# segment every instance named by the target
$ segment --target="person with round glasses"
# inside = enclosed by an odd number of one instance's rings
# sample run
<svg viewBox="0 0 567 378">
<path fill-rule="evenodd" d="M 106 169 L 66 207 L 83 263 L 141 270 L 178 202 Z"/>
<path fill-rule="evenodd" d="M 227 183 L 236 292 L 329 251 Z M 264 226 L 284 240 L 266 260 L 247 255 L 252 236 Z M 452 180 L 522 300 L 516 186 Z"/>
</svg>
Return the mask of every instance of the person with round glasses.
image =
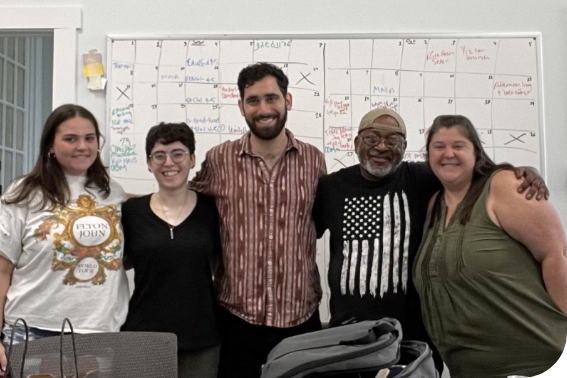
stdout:
<svg viewBox="0 0 567 378">
<path fill-rule="evenodd" d="M 190 171 L 195 165 L 195 140 L 193 131 L 184 123 L 161 123 L 149 130 L 146 140 L 147 163 L 149 171 L 153 173 L 158 183 L 158 192 L 140 197 L 131 198 L 123 204 L 122 222 L 124 230 L 126 268 L 134 267 L 135 273 L 134 281 L 135 285 L 123 331 L 151 331 L 176 333 L 178 342 L 178 377 L 216 377 L 220 349 L 215 310 L 215 300 L 212 281 L 212 265 L 221 250 L 217 211 L 213 202 L 206 196 L 186 189 Z"/>
<path fill-rule="evenodd" d="M 176 149 L 168 153 L 159 151 L 148 156 L 153 163 L 159 165 L 164 164 L 168 156 L 169 156 L 171 160 L 175 163 L 179 164 L 183 162 L 189 153 L 185 150 L 181 149 Z"/>
</svg>

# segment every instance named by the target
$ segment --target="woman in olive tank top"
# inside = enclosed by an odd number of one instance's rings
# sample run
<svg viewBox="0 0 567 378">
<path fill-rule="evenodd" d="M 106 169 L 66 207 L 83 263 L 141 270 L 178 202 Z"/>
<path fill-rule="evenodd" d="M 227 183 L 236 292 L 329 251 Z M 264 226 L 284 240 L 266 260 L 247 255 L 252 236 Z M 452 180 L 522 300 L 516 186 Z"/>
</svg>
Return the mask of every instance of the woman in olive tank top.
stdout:
<svg viewBox="0 0 567 378">
<path fill-rule="evenodd" d="M 559 358 L 564 348 L 567 334 L 567 274 L 566 239 L 559 216 L 549 201 L 525 201 L 517 191 L 518 183 L 509 164 L 496 165 L 483 150 L 479 137 L 470 121 L 464 116 L 437 116 L 427 135 L 428 161 L 433 171 L 443 184 L 443 189 L 431 199 L 421 246 L 414 265 L 414 281 L 421 298 L 423 316 L 427 330 L 449 369 L 452 378 L 505 378 L 511 375 L 533 376 L 549 369 Z"/>
</svg>

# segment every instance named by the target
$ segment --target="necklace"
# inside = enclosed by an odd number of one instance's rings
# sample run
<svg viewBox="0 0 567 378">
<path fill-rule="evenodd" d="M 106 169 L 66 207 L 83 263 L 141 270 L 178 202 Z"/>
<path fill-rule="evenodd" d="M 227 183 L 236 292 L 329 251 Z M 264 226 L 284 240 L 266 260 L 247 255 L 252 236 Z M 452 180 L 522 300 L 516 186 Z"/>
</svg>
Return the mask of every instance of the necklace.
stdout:
<svg viewBox="0 0 567 378">
<path fill-rule="evenodd" d="M 165 220 L 169 227 L 170 231 L 170 237 L 173 241 L 174 237 L 174 233 L 173 229 L 177 226 L 172 225 L 167 216 L 163 206 L 163 203 L 159 194 L 160 193 L 156 193 L 159 200 L 160 207 L 164 216 Z M 187 194 L 186 198 L 177 215 L 176 219 L 178 219 L 189 198 L 189 194 Z"/>
</svg>

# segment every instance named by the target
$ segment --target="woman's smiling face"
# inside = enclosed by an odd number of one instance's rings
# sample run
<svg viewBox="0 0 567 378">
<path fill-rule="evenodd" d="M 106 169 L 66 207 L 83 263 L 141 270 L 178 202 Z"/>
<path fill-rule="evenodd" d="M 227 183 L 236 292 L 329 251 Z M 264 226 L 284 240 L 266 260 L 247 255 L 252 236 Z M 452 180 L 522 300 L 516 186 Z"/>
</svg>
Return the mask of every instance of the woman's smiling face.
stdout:
<svg viewBox="0 0 567 378">
<path fill-rule="evenodd" d="M 82 117 L 76 116 L 61 123 L 57 128 L 52 146 L 49 150 L 50 154 L 54 154 L 57 161 L 66 175 L 77 176 L 86 176 L 88 168 L 92 165 L 97 157 L 98 151 L 98 142 L 95 127 L 91 121 Z"/>
<path fill-rule="evenodd" d="M 432 136 L 428 146 L 429 162 L 432 170 L 444 186 L 450 186 L 470 183 L 472 180 L 474 168 L 476 161 L 474 147 L 471 141 L 465 136 L 461 127 L 457 125 L 448 128 L 442 127 Z"/>
</svg>

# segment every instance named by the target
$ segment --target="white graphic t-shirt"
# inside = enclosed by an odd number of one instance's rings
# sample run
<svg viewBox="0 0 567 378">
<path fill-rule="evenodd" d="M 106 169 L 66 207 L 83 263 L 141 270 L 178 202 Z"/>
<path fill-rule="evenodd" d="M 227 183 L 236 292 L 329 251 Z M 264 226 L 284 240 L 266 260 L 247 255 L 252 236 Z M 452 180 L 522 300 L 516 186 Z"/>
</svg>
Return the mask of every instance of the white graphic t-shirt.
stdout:
<svg viewBox="0 0 567 378">
<path fill-rule="evenodd" d="M 126 317 L 129 295 L 127 278 L 122 265 L 123 247 L 123 237 L 120 223 L 121 213 L 121 204 L 125 199 L 125 194 L 120 185 L 111 180 L 111 194 L 103 199 L 97 189 L 84 190 L 85 177 L 67 176 L 71 194 L 69 203 L 64 206 L 57 206 L 52 210 L 47 207 L 39 211 L 33 202 L 30 206 L 0 204 L 0 254 L 14 263 L 15 267 L 7 296 L 4 312 L 5 323 L 12 324 L 20 317 L 25 319 L 29 326 L 46 330 L 59 331 L 64 317 L 70 318 L 76 333 L 118 331 Z"/>
</svg>

